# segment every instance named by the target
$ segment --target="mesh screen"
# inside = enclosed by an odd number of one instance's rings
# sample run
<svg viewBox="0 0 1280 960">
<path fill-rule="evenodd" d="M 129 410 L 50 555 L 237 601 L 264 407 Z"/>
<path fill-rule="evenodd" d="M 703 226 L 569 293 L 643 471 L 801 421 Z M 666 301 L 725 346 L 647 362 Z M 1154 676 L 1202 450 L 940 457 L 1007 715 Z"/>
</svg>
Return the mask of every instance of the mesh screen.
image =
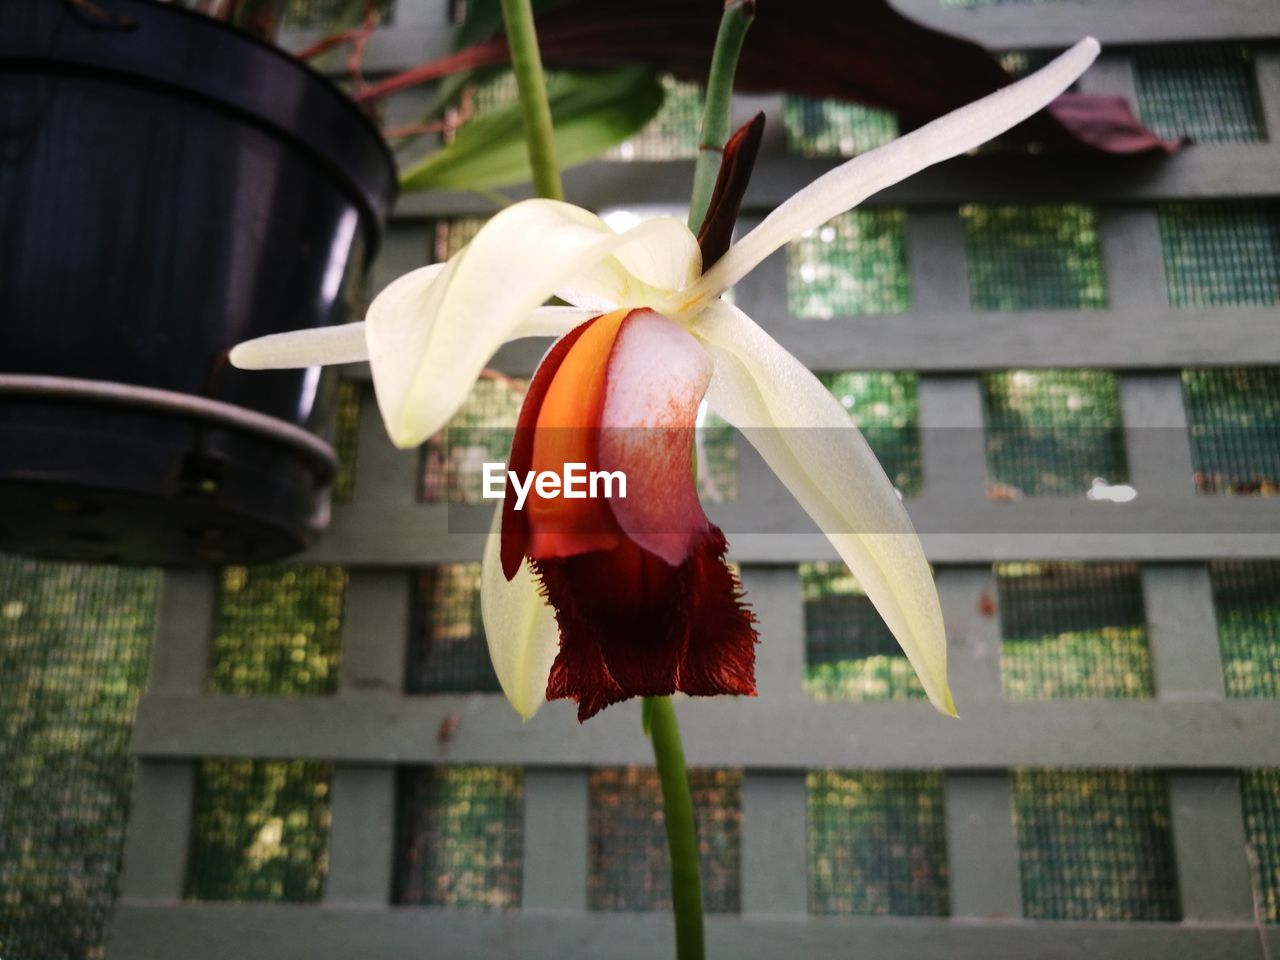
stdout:
<svg viewBox="0 0 1280 960">
<path fill-rule="evenodd" d="M 995 499 L 1017 499 L 1023 496 L 1066 496 L 1086 494 L 1099 481 L 1106 485 L 1124 484 L 1128 477 L 1117 380 L 1112 372 L 1080 370 L 1021 370 L 986 373 L 982 376 L 989 496 Z"/>
<path fill-rule="evenodd" d="M 815 771 L 808 773 L 808 847 L 810 912 L 820 914 L 946 915 L 950 911 L 942 774 L 938 772 L 871 772 Z"/>
<path fill-rule="evenodd" d="M 479 563 L 435 566 L 420 571 L 416 580 L 411 622 L 406 688 L 409 693 L 498 692 L 500 688 L 489 654 L 484 631 L 480 602 L 481 567 Z"/>
<path fill-rule="evenodd" d="M 360 384 L 344 379 L 338 385 L 333 444 L 338 457 L 339 467 L 333 488 L 333 497 L 336 503 L 349 503 L 354 495 L 356 478 L 356 464 L 361 393 Z"/>
<path fill-rule="evenodd" d="M 424 502 L 483 503 L 483 463 L 488 462 L 505 462 L 508 456 L 516 424 L 528 381 L 494 374 L 481 378 L 475 383 L 467 400 L 441 433 L 431 438 L 424 446 L 421 497 Z"/>
<path fill-rule="evenodd" d="M 1144 123 L 1164 138 L 1187 136 L 1204 143 L 1230 143 L 1253 142 L 1267 139 L 1259 101 L 1253 57 L 1248 47 L 1238 44 L 1225 43 L 1147 47 L 1138 49 L 1134 57 L 1134 74 L 1139 114 Z"/>
<path fill-rule="evenodd" d="M 1015 206 L 965 205 L 960 210 L 965 232 L 972 307 L 979 310 L 1004 311 L 1047 309 L 1098 309 L 1107 305 L 1096 216 L 1092 208 L 1074 204 Z"/>
<path fill-rule="evenodd" d="M 925 693 L 916 673 L 881 617 L 845 565 L 837 561 L 800 564 L 799 575 L 803 595 L 806 660 L 805 692 L 814 699 L 864 701 L 921 699 Z"/>
<path fill-rule="evenodd" d="M 1093 771 L 1018 770 L 1013 773 L 1016 824 L 1020 853 L 1024 916 L 1036 919 L 1128 921 L 1177 921 L 1181 916 L 1170 832 L 1167 792 L 1163 776 L 1152 772 L 1117 770 Z"/>
<path fill-rule="evenodd" d="M 1004 563 L 996 566 L 1002 637 L 1001 660 L 1004 692 L 1012 700 L 1151 697 L 1153 686 L 1140 573 L 1135 564 L 1059 563 Z"/>
<path fill-rule="evenodd" d="M 1280 769 L 1241 771 L 1240 783 L 1247 841 L 1253 874 L 1255 900 L 1261 921 L 1268 923 L 1280 923 Z"/>
<path fill-rule="evenodd" d="M 116 892 L 133 769 L 127 749 L 138 694 L 145 682 L 159 580 L 156 570 L 49 563 L 0 556 L 0 810 L 0 955 L 9 960 L 98 960 L 104 956 L 105 925 Z"/>
<path fill-rule="evenodd" d="M 301 761 L 217 760 L 202 760 L 198 768 L 186 893 L 189 899 L 208 900 L 313 902 L 321 899 L 327 870 L 327 842 L 330 816 L 329 788 L 332 772 L 331 764 Z"/>
<path fill-rule="evenodd" d="M 591 910 L 671 910 L 670 871 L 659 780 L 655 769 L 630 767 L 593 770 L 590 777 L 589 850 L 588 896 Z M 733 913 L 740 909 L 739 877 L 741 812 L 741 771 L 720 769 L 690 769 L 689 774 L 699 846 L 704 907 L 708 913 Z"/>
<path fill-rule="evenodd" d="M 793 317 L 827 319 L 838 316 L 900 313 L 911 309 L 910 280 L 906 262 L 905 211 L 881 208 L 877 210 L 855 210 L 836 217 L 821 227 L 807 232 L 787 247 L 788 272 L 787 276 L 788 308 Z"/>
<path fill-rule="evenodd" d="M 1227 696 L 1236 698 L 1280 697 L 1280 561 L 1228 562 L 1211 563 L 1210 573 Z"/>
<path fill-rule="evenodd" d="M 664 100 L 662 106 L 650 122 L 634 136 L 603 154 L 606 159 L 629 161 L 664 161 L 696 158 L 704 95 L 698 85 L 679 81 L 669 76 L 663 76 Z"/>
<path fill-rule="evenodd" d="M 340 29 L 360 22 L 370 6 L 370 0 L 288 0 L 285 9 L 284 24 L 286 28 L 301 29 Z M 382 27 L 391 23 L 396 0 L 371 0 L 378 15 L 377 24 Z"/>
<path fill-rule="evenodd" d="M 223 572 L 218 618 L 213 645 L 213 661 L 210 682 L 211 692 L 242 695 L 308 695 L 332 693 L 336 689 L 341 639 L 340 635 L 347 577 L 345 569 L 337 567 L 228 567 Z"/>
<path fill-rule="evenodd" d="M 863 433 L 892 483 L 905 496 L 917 496 L 923 484 L 920 443 L 918 399 L 918 376 L 913 373 L 872 371 L 827 373 L 819 374 L 818 378 L 837 398 Z"/>
<path fill-rule="evenodd" d="M 1200 493 L 1274 495 L 1280 491 L 1280 368 L 1191 369 L 1183 372 L 1184 407 L 1188 424 L 1196 486 Z"/>
<path fill-rule="evenodd" d="M 1260 200 L 1240 201 L 1172 201 L 1159 206 L 1158 213 L 1169 302 L 1179 308 L 1230 306 L 1270 306 L 1280 302 L 1280 204 Z"/>
<path fill-rule="evenodd" d="M 520 906 L 523 863 L 523 778 L 521 769 L 505 767 L 437 767 L 403 769 L 400 774 L 398 797 L 398 846 L 395 902 L 400 903 L 492 910 L 513 909 Z"/>
<path fill-rule="evenodd" d="M 887 111 L 831 99 L 819 99 L 797 96 L 785 96 L 783 110 L 783 120 L 788 148 L 798 154 L 811 157 L 841 156 L 850 157 L 886 144 L 898 136 L 897 116 Z"/>
</svg>

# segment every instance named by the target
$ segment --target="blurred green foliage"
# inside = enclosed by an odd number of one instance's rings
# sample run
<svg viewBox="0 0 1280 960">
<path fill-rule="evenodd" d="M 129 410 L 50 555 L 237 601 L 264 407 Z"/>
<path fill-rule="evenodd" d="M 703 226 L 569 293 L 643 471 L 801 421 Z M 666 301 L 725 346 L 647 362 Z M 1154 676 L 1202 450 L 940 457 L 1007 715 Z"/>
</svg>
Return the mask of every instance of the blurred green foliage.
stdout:
<svg viewBox="0 0 1280 960">
<path fill-rule="evenodd" d="M 822 319 L 844 316 L 903 313 L 911 308 L 910 278 L 906 260 L 906 211 L 895 209 L 867 209 L 841 214 L 820 227 L 810 230 L 787 246 L 787 284 L 789 313 L 794 317 Z"/>
<path fill-rule="evenodd" d="M 810 771 L 807 776 L 808 804 L 809 910 L 816 914 L 943 916 L 950 912 L 942 774 L 938 772 L 828 771 Z"/>
<path fill-rule="evenodd" d="M 965 232 L 972 308 L 991 311 L 1098 309 L 1107 306 L 1096 214 L 1092 208 L 1076 204 L 1016 206 L 965 205 L 960 210 Z"/>
<path fill-rule="evenodd" d="M 1274 495 L 1280 490 L 1280 367 L 1262 368 L 1219 368 L 1182 371 L 1183 395 L 1190 439 L 1195 482 L 1200 493 Z"/>
<path fill-rule="evenodd" d="M 210 691 L 218 694 L 300 696 L 332 693 L 336 690 L 341 648 L 341 627 L 347 580 L 346 569 L 335 567 L 229 567 L 223 570 L 217 626 L 214 638 Z"/>
<path fill-rule="evenodd" d="M 816 562 L 800 564 L 799 574 L 804 604 L 805 647 L 806 654 L 805 693 L 818 700 L 882 701 L 923 699 L 925 692 L 914 670 L 875 608 L 843 562 Z"/>
<path fill-rule="evenodd" d="M 1175 201 L 1160 204 L 1158 214 L 1169 304 L 1179 308 L 1271 306 L 1280 301 L 1280 202 L 1253 199 L 1249 200 Z"/>
<path fill-rule="evenodd" d="M 596 769 L 590 775 L 588 898 L 591 910 L 671 910 L 669 858 L 661 802 L 661 789 L 656 770 L 648 766 Z M 704 909 L 711 913 L 734 913 L 740 910 L 741 808 L 741 770 L 694 768 L 689 770 L 700 856 Z"/>
<path fill-rule="evenodd" d="M 42 562 L 0 556 L 0 814 L 0 955 L 7 960 L 102 960 L 105 926 L 116 891 L 133 771 L 127 748 L 137 699 L 146 678 L 159 583 L 157 570 Z"/>
<path fill-rule="evenodd" d="M 520 906 L 523 863 L 523 770 L 510 767 L 460 767 L 405 768 L 400 775 L 396 903 L 488 910 L 516 909 Z"/>
<path fill-rule="evenodd" d="M 1235 698 L 1280 698 L 1280 561 L 1220 561 L 1211 564 L 1210 571 L 1227 696 Z"/>
<path fill-rule="evenodd" d="M 329 793 L 332 764 L 302 761 L 204 760 L 199 764 L 188 866 L 187 897 L 194 900 L 313 902 L 321 900 L 327 871 L 327 846 L 330 817 Z"/>
<path fill-rule="evenodd" d="M 788 95 L 784 97 L 783 120 L 788 148 L 793 152 L 809 157 L 851 157 L 886 144 L 898 136 L 899 130 L 896 114 L 883 110 L 833 99 L 820 99 Z"/>
<path fill-rule="evenodd" d="M 1016 498 L 1020 496 L 1078 496 L 1088 492 L 1095 477 L 1113 485 L 1125 482 L 1128 475 L 1116 374 L 1108 371 L 1070 370 L 1021 370 L 986 373 L 982 376 L 988 478 L 1000 487 L 991 493 L 998 498 Z"/>
<path fill-rule="evenodd" d="M 1002 628 L 1001 667 L 1005 695 L 1013 700 L 1151 697 L 1154 693 L 1140 573 L 1136 565 L 1089 563 L 997 563 L 996 571 Z"/>
<path fill-rule="evenodd" d="M 1167 791 L 1163 775 L 1148 771 L 1111 770 L 1089 771 L 1058 770 L 1014 770 L 1015 821 L 1020 852 L 1024 916 L 1034 919 L 1124 921 L 1179 921 L 1180 905 L 1170 829 Z"/>
</svg>

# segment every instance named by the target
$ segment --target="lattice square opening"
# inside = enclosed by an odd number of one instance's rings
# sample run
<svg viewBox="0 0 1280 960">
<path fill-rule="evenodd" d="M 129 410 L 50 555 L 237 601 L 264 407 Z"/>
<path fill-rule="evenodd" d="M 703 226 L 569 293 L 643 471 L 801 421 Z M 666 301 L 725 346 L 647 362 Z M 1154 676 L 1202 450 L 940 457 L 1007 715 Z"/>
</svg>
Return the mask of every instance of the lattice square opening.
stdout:
<svg viewBox="0 0 1280 960">
<path fill-rule="evenodd" d="M 881 617 L 846 566 L 838 561 L 800 564 L 799 576 L 803 594 L 806 660 L 805 693 L 817 700 L 881 701 L 924 699 L 925 692 L 913 668 Z"/>
<path fill-rule="evenodd" d="M 1180 906 L 1170 827 L 1167 789 L 1163 775 L 1147 771 L 1115 770 L 1082 771 L 1020 770 L 1013 772 L 1015 817 L 1020 853 L 1024 916 L 1035 919 L 1122 921 L 1179 921 Z"/>
<path fill-rule="evenodd" d="M 913 373 L 883 371 L 822 373 L 817 377 L 836 397 L 862 432 L 891 482 L 905 496 L 918 496 L 923 485 L 919 423 L 918 376 Z"/>
<path fill-rule="evenodd" d="M 892 209 L 850 211 L 807 233 L 787 246 L 788 272 L 787 276 L 788 308 L 793 317 L 827 319 L 840 316 L 903 313 L 911 308 L 910 279 L 906 262 L 905 211 Z"/>
<path fill-rule="evenodd" d="M 337 409 L 335 418 L 333 444 L 338 457 L 339 466 L 333 487 L 333 498 L 336 503 L 347 503 L 351 501 L 355 491 L 361 392 L 360 384 L 347 380 L 339 381 L 337 389 Z"/>
<path fill-rule="evenodd" d="M 127 750 L 137 698 L 146 678 L 160 576 L 158 570 L 43 562 L 0 556 L 0 794 L 0 955 L 15 960 L 30 958 L 101 960 L 107 923 L 116 892 L 134 767 Z"/>
<path fill-rule="evenodd" d="M 1182 374 L 1184 403 L 1190 438 L 1195 481 L 1198 491 L 1205 494 L 1270 495 L 1280 492 L 1280 368 L 1188 369 Z"/>
<path fill-rule="evenodd" d="M 406 768 L 400 772 L 398 798 L 398 849 L 395 903 L 489 910 L 516 909 L 520 904 L 523 869 L 523 772 L 517 767 L 446 767 Z"/>
<path fill-rule="evenodd" d="M 223 570 L 217 624 L 214 637 L 210 692 L 231 694 L 302 696 L 335 692 L 341 651 L 341 628 L 347 580 L 346 570 L 339 567 L 229 567 Z"/>
<path fill-rule="evenodd" d="M 972 308 L 994 311 L 1100 309 L 1107 306 L 1096 213 L 1091 207 L 1075 204 L 1012 206 L 967 205 L 959 208 L 965 231 Z"/>
<path fill-rule="evenodd" d="M 833 99 L 821 99 L 789 95 L 784 98 L 783 119 L 788 149 L 803 156 L 812 157 L 852 157 L 888 143 L 898 136 L 899 129 L 896 115 L 888 111 Z"/>
<path fill-rule="evenodd" d="M 943 916 L 950 912 L 942 773 L 934 772 L 826 771 L 812 771 L 807 776 L 808 810 L 809 909 L 816 914 Z"/>
<path fill-rule="evenodd" d="M 629 767 L 592 770 L 589 783 L 589 862 L 588 895 L 590 910 L 650 911 L 671 909 L 670 867 L 657 771 L 652 768 Z M 722 769 L 691 769 L 689 773 L 700 856 L 704 907 L 709 913 L 734 913 L 740 910 L 741 771 Z"/>
<path fill-rule="evenodd" d="M 528 381 L 493 373 L 484 376 L 475 383 L 466 401 L 441 432 L 432 437 L 423 447 L 423 467 L 420 494 L 423 501 L 431 503 L 494 503 L 483 498 L 484 481 L 483 464 L 487 462 L 506 462 Z"/>
<path fill-rule="evenodd" d="M 663 104 L 651 121 L 634 136 L 606 152 L 602 159 L 625 161 L 670 161 L 696 158 L 704 99 L 703 91 L 697 84 L 682 82 L 667 74 L 661 78 L 664 94 Z"/>
<path fill-rule="evenodd" d="M 1004 692 L 1010 700 L 1118 698 L 1151 697 L 1154 693 L 1140 570 L 1133 564 L 1056 562 L 1052 563 L 1003 563 L 996 566 L 1002 639 L 1001 663 Z"/>
<path fill-rule="evenodd" d="M 986 373 L 982 377 L 989 498 L 995 499 L 1019 499 L 1024 496 L 1076 496 L 1126 484 L 1128 477 L 1117 378 L 1112 372 L 1080 370 L 1020 370 Z"/>
<path fill-rule="evenodd" d="M 1280 698 L 1280 561 L 1221 561 L 1209 565 L 1227 697 L 1235 698 Z"/>
<path fill-rule="evenodd" d="M 1260 769 L 1240 772 L 1240 782 L 1246 834 L 1252 869 L 1255 898 L 1262 922 L 1273 924 L 1280 923 L 1280 769 Z"/>
<path fill-rule="evenodd" d="M 1280 302 L 1280 203 L 1260 200 L 1172 201 L 1159 205 L 1158 214 L 1169 304 L 1179 308 L 1270 306 Z"/>
<path fill-rule="evenodd" d="M 198 766 L 186 893 L 189 900 L 313 902 L 321 900 L 328 868 L 327 849 L 330 814 L 331 764 L 297 760 L 275 761 L 223 760 L 202 760 Z"/>
<path fill-rule="evenodd" d="M 436 566 L 420 570 L 416 578 L 411 621 L 406 690 L 411 693 L 444 693 L 497 692 L 501 689 L 491 661 L 486 640 L 480 601 L 481 566 L 477 563 Z"/>
<path fill-rule="evenodd" d="M 1222 43 L 1147 47 L 1137 50 L 1134 59 L 1134 75 L 1139 114 L 1143 122 L 1165 139 L 1188 136 L 1201 143 L 1245 143 L 1265 140 L 1267 136 L 1259 99 L 1253 53 L 1246 45 Z"/>
</svg>

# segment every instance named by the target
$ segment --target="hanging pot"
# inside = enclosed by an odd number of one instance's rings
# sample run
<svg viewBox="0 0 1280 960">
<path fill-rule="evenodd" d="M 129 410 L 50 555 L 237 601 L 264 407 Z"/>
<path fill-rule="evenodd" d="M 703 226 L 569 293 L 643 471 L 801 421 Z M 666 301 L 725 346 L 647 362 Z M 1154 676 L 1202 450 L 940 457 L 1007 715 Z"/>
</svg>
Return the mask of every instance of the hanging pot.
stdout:
<svg viewBox="0 0 1280 960">
<path fill-rule="evenodd" d="M 198 14 L 151 0 L 96 0 L 92 7 L 56 0 L 0 1 L 0 549 L 58 558 L 150 563 L 261 562 L 298 550 L 323 514 L 337 461 L 320 433 L 331 419 L 331 391 L 316 369 L 245 373 L 228 366 L 227 351 L 242 340 L 278 331 L 342 322 L 395 193 L 395 165 L 375 126 L 332 83 L 279 50 Z"/>
</svg>

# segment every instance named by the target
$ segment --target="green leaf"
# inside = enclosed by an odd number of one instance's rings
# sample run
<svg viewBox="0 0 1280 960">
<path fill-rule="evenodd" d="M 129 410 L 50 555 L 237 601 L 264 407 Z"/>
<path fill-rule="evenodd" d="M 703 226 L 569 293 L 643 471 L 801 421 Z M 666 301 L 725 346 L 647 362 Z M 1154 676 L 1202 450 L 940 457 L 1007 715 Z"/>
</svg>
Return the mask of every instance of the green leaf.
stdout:
<svg viewBox="0 0 1280 960">
<path fill-rule="evenodd" d="M 547 85 L 553 121 L 557 157 L 562 168 L 584 163 L 636 133 L 656 114 L 665 95 L 655 69 L 647 66 L 634 66 L 607 73 L 567 73 L 554 76 Z M 435 189 L 487 190 L 528 181 L 531 176 L 519 106 L 513 102 L 473 118 L 462 126 L 452 142 L 402 173 L 401 188 L 405 192 Z"/>
</svg>

